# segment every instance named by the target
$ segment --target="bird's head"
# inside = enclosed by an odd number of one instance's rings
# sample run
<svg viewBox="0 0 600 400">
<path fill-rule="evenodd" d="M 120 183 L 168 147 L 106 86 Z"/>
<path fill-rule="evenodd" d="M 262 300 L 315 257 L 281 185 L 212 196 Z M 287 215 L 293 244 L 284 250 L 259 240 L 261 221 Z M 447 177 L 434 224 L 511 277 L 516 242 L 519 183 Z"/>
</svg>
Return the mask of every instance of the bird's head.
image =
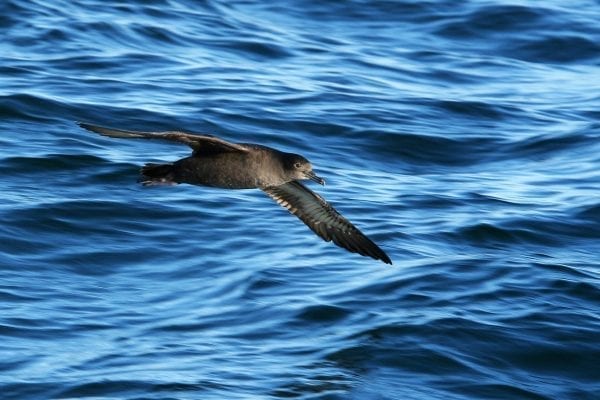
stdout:
<svg viewBox="0 0 600 400">
<path fill-rule="evenodd" d="M 285 161 L 285 167 L 286 169 L 294 179 L 301 180 L 309 179 L 314 181 L 319 184 L 324 185 L 325 183 L 324 179 L 316 175 L 312 168 L 311 163 L 305 158 L 299 155 L 293 154 L 289 154 Z"/>
</svg>

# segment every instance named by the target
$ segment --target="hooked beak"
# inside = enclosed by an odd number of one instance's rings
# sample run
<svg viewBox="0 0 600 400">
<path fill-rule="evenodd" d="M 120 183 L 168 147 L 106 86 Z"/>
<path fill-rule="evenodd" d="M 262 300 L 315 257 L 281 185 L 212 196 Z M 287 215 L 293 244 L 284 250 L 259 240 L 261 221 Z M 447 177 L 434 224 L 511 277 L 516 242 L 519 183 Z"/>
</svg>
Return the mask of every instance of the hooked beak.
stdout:
<svg viewBox="0 0 600 400">
<path fill-rule="evenodd" d="M 305 173 L 306 177 L 311 180 L 321 185 L 323 185 L 325 184 L 325 180 L 322 178 L 316 175 L 313 171 L 310 171 Z"/>
</svg>

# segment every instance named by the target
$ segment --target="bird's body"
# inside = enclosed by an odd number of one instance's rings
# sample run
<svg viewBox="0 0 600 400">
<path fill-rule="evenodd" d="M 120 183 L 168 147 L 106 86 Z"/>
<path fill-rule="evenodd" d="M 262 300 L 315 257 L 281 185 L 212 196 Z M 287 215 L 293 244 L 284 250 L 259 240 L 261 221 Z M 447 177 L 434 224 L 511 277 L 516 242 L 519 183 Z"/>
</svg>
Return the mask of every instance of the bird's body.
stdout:
<svg viewBox="0 0 600 400">
<path fill-rule="evenodd" d="M 258 144 L 233 143 L 208 135 L 199 135 L 177 131 L 151 132 L 129 131 L 102 127 L 80 122 L 81 127 L 105 136 L 120 138 L 141 138 L 170 140 L 186 144 L 193 149 L 192 155 L 171 163 L 161 164 L 146 164 L 141 171 L 141 182 L 145 185 L 178 184 L 182 183 L 231 189 L 261 189 L 281 205 L 297 216 L 314 232 L 326 241 L 332 241 L 342 248 L 391 264 L 391 260 L 380 248 L 340 214 L 320 196 L 307 188 L 299 180 L 309 179 L 321 184 L 325 182 L 315 174 L 309 161 L 300 155 L 284 152 Z"/>
<path fill-rule="evenodd" d="M 283 159 L 287 153 L 283 153 L 274 149 L 262 146 L 239 144 L 252 151 L 244 152 L 221 152 L 192 155 L 172 163 L 175 182 L 232 189 L 248 189 L 257 188 L 262 189 L 269 186 L 284 184 L 288 181 L 286 174 L 279 161 Z"/>
</svg>

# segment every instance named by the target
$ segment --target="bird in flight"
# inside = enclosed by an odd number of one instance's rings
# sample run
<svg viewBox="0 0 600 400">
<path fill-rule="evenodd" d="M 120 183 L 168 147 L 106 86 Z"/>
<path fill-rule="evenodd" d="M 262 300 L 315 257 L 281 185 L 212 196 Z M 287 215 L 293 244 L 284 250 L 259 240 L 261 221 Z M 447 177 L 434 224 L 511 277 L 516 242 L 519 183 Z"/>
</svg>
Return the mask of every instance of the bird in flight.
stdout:
<svg viewBox="0 0 600 400">
<path fill-rule="evenodd" d="M 159 164 L 149 163 L 142 167 L 140 181 L 145 185 L 163 185 L 183 183 L 229 189 L 243 189 L 258 188 L 305 223 L 313 232 L 327 242 L 331 241 L 337 245 L 351 252 L 392 264 L 387 254 L 320 196 L 302 184 L 300 180 L 311 180 L 323 185 L 325 181 L 316 175 L 310 162 L 301 155 L 284 152 L 258 144 L 232 143 L 210 135 L 195 134 L 179 131 L 146 132 L 108 128 L 80 122 L 78 126 L 107 137 L 120 138 L 161 139 L 187 144 L 192 150 L 192 155 L 171 163 Z"/>
</svg>

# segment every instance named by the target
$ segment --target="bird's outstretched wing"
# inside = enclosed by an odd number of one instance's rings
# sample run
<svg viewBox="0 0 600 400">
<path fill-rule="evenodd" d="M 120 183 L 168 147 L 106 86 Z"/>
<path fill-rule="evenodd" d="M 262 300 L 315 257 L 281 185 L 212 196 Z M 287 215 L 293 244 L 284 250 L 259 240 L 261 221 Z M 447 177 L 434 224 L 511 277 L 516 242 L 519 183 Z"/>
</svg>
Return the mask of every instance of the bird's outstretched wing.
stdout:
<svg viewBox="0 0 600 400">
<path fill-rule="evenodd" d="M 268 187 L 263 189 L 274 200 L 299 218 L 315 233 L 326 241 L 332 241 L 337 245 L 350 251 L 382 261 L 388 264 L 392 263 L 387 254 L 350 222 L 340 214 L 320 196 L 310 190 L 298 181 L 292 181 L 279 186 Z"/>
<path fill-rule="evenodd" d="M 78 121 L 78 125 L 85 129 L 99 134 L 105 136 L 116 138 L 136 138 L 169 140 L 186 144 L 194 150 L 194 154 L 221 152 L 230 152 L 234 151 L 247 152 L 247 148 L 239 144 L 231 143 L 219 138 L 213 136 L 188 133 L 180 131 L 166 131 L 158 132 L 136 131 L 123 130 L 104 127 Z"/>
</svg>

